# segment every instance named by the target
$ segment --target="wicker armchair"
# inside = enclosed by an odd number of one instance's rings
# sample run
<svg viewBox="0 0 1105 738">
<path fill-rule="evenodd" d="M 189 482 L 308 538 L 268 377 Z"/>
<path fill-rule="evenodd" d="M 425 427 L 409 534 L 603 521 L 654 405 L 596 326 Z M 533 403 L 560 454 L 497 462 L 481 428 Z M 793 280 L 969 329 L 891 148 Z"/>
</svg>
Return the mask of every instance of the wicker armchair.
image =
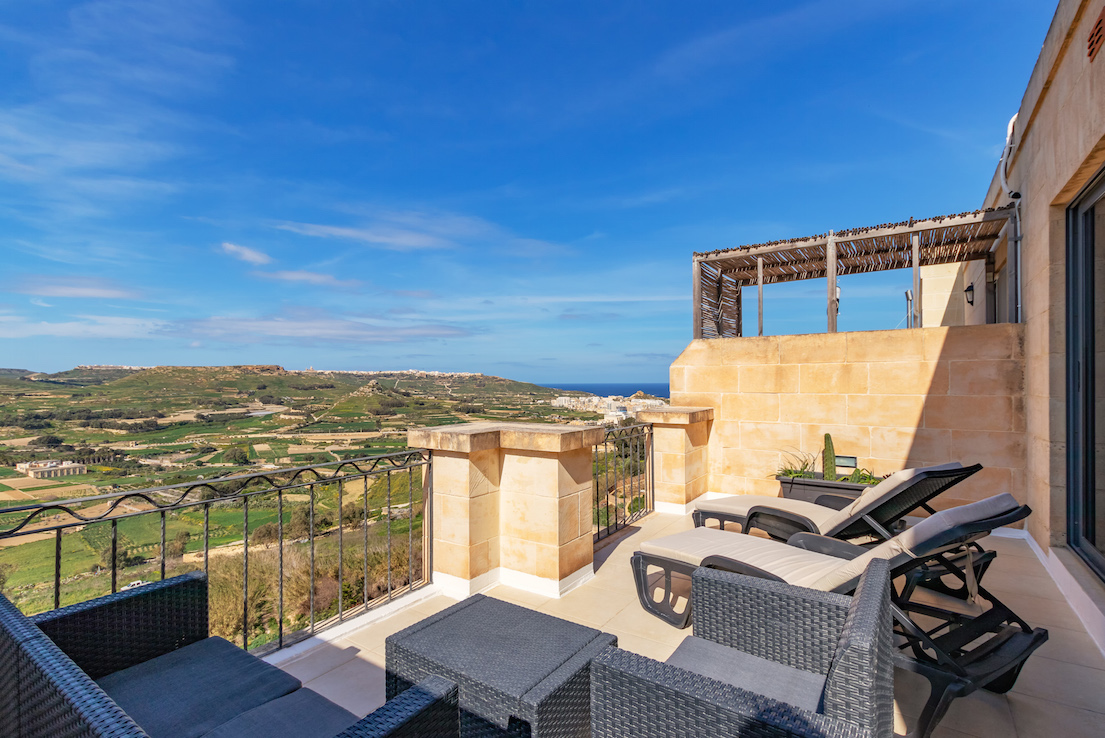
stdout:
<svg viewBox="0 0 1105 738">
<path fill-rule="evenodd" d="M 217 639 L 208 639 L 207 580 L 198 571 L 28 618 L 0 594 L 0 735 L 13 738 L 49 738 L 62 735 L 101 736 L 115 738 L 148 738 L 148 734 L 96 680 L 106 685 L 114 675 L 164 656 Z M 340 738 L 369 738 L 458 735 L 457 685 L 440 677 L 429 677 L 359 721 L 352 714 L 334 730 Z M 230 648 L 237 662 L 256 660 L 255 670 L 269 670 L 284 681 L 285 696 L 260 704 L 248 705 L 209 732 L 213 735 L 239 735 L 273 720 L 276 705 L 289 699 L 293 708 L 305 709 L 310 720 L 320 719 L 310 711 L 320 707 L 329 710 L 328 725 L 347 713 L 278 670 L 222 643 L 223 649 Z M 199 680 L 199 689 L 210 689 L 210 704 L 233 697 L 234 690 L 223 690 L 218 680 Z M 157 693 L 141 701 L 157 707 Z M 178 726 L 183 730 L 196 728 L 191 724 Z M 196 714 L 196 720 L 211 716 Z"/>
<path fill-rule="evenodd" d="M 733 736 L 804 736 L 888 738 L 893 735 L 893 654 L 889 567 L 885 561 L 873 561 L 863 575 L 853 597 L 828 593 L 701 567 L 692 576 L 693 632 L 665 664 L 616 648 L 605 649 L 592 663 L 592 732 L 595 738 L 618 738 L 643 735 L 728 737 Z"/>
</svg>

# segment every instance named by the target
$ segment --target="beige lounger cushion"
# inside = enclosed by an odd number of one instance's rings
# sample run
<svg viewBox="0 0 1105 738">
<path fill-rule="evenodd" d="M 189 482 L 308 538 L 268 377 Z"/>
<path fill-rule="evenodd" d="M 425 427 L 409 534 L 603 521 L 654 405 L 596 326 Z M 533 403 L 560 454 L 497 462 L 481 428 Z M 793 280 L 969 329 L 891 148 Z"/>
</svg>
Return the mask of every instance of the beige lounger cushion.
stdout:
<svg viewBox="0 0 1105 738">
<path fill-rule="evenodd" d="M 790 584 L 828 591 L 859 577 L 871 560 L 878 558 L 890 560 L 903 553 L 914 558 L 913 548 L 935 536 L 963 523 L 990 518 L 1016 509 L 1019 505 L 1011 495 L 1004 493 L 972 504 L 949 509 L 931 516 L 908 530 L 851 560 L 847 560 L 794 547 L 783 542 L 711 528 L 702 527 L 641 543 L 640 550 L 644 553 L 698 566 L 708 556 L 721 556 L 753 566 L 779 577 Z"/>
<path fill-rule="evenodd" d="M 733 495 L 728 497 L 696 501 L 696 509 L 705 512 L 714 512 L 746 517 L 750 509 L 755 506 L 771 508 L 804 516 L 814 522 L 820 532 L 823 521 L 833 518 L 838 513 L 834 509 L 806 501 L 788 498 L 757 495 Z"/>
<path fill-rule="evenodd" d="M 893 496 L 912 484 L 915 478 L 923 473 L 962 468 L 962 464 L 955 462 L 919 468 L 906 469 L 893 473 L 876 485 L 868 488 L 850 505 L 837 513 L 836 518 L 828 522 L 826 527 L 821 528 L 825 535 L 833 535 L 850 522 L 869 512 L 886 499 Z"/>
<path fill-rule="evenodd" d="M 708 512 L 720 512 L 744 516 L 752 506 L 763 506 L 803 515 L 815 523 L 820 534 L 833 536 L 854 520 L 867 513 L 888 498 L 898 493 L 910 485 L 917 476 L 927 472 L 963 468 L 959 462 L 933 466 L 901 470 L 890 475 L 877 484 L 867 488 L 854 502 L 839 511 L 804 501 L 780 497 L 740 495 L 697 502 L 696 509 Z"/>
<path fill-rule="evenodd" d="M 720 556 L 742 562 L 773 574 L 792 584 L 811 587 L 841 565 L 840 559 L 790 546 L 783 542 L 711 528 L 699 527 L 691 530 L 643 542 L 640 550 L 644 553 L 698 566 L 708 556 Z"/>
<path fill-rule="evenodd" d="M 1008 492 L 978 502 L 938 512 L 909 529 L 852 560 L 844 562 L 843 566 L 827 574 L 822 580 L 811 586 L 817 589 L 828 591 L 859 576 L 871 560 L 878 558 L 890 560 L 902 553 L 915 558 L 915 549 L 921 544 L 954 527 L 969 522 L 982 520 L 1009 512 L 1020 506 Z"/>
</svg>

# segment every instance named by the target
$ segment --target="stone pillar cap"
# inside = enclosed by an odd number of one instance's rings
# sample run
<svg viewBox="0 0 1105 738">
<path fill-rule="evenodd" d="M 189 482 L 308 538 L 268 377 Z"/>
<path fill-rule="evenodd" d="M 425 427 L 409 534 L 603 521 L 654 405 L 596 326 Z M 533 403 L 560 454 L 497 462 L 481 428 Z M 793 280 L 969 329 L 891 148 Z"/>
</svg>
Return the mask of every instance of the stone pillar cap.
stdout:
<svg viewBox="0 0 1105 738">
<path fill-rule="evenodd" d="M 600 426 L 570 426 L 553 424 L 525 423 L 475 422 L 408 430 L 408 447 L 467 453 L 497 448 L 538 451 L 557 453 L 595 446 L 605 440 L 605 428 Z"/>
<path fill-rule="evenodd" d="M 638 421 L 670 425 L 686 425 L 713 420 L 714 412 L 713 407 L 687 407 L 671 406 L 664 408 L 656 408 L 639 411 L 636 415 Z"/>
</svg>

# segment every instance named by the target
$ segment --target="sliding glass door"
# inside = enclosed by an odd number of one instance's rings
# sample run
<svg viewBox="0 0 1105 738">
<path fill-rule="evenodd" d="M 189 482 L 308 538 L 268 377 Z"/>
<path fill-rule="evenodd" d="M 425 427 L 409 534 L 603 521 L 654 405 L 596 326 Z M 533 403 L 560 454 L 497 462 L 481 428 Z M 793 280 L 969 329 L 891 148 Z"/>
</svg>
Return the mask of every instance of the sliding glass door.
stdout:
<svg viewBox="0 0 1105 738">
<path fill-rule="evenodd" d="M 1069 544 L 1105 579 L 1105 171 L 1068 211 L 1067 298 L 1068 444 Z"/>
</svg>

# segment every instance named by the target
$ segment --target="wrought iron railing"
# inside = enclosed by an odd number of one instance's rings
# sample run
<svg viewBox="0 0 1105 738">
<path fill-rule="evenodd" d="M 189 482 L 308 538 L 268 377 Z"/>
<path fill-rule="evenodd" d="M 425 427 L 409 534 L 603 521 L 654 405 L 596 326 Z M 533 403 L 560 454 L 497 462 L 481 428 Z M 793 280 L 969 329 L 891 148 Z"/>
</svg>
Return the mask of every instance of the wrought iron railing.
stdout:
<svg viewBox="0 0 1105 738">
<path fill-rule="evenodd" d="M 15 506 L 0 510 L 0 563 L 8 575 L 7 594 L 28 614 L 117 591 L 122 581 L 163 578 L 202 567 L 209 579 L 211 631 L 256 652 L 279 649 L 421 586 L 429 581 L 430 451 L 412 451 L 179 484 L 170 486 Z M 43 581 L 27 583 L 28 577 L 12 576 L 20 565 L 37 568 Z M 52 573 L 43 565 L 53 556 Z"/>
<path fill-rule="evenodd" d="M 653 449 L 653 431 L 650 423 L 608 429 L 603 443 L 594 447 L 593 458 L 593 536 L 596 543 L 652 511 L 654 482 Z"/>
</svg>

